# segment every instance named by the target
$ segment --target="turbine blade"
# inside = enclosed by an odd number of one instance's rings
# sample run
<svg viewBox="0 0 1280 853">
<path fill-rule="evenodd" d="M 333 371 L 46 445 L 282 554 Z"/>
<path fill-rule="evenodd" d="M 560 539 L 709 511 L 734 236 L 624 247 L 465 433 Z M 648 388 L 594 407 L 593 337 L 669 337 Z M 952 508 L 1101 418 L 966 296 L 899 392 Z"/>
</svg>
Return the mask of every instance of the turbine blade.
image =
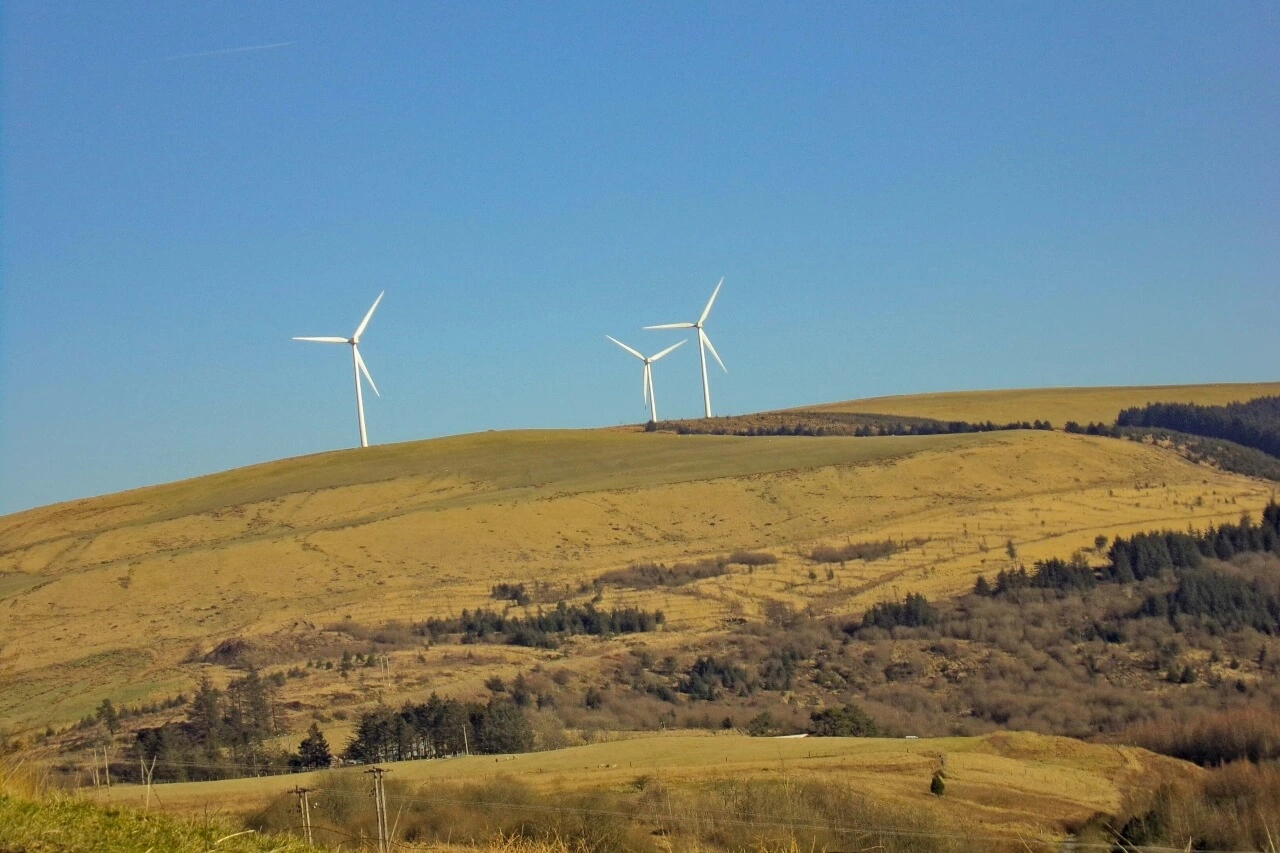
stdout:
<svg viewBox="0 0 1280 853">
<path fill-rule="evenodd" d="M 356 362 L 360 370 L 376 395 L 380 397 L 380 394 L 374 382 L 362 357 L 359 353 L 358 348 L 353 347 Z"/>
<path fill-rule="evenodd" d="M 357 341 L 365 329 L 384 295 L 386 295 L 384 290 L 377 298 L 363 319 L 353 335 L 352 338 Z"/>
<path fill-rule="evenodd" d="M 686 339 L 678 342 L 648 359 L 649 362 L 653 362 L 658 360 L 684 344 L 688 340 Z"/>
<path fill-rule="evenodd" d="M 644 360 L 644 357 L 641 353 L 606 334 L 606 338 L 639 359 Z"/>
<path fill-rule="evenodd" d="M 657 325 L 642 327 L 646 330 L 667 329 L 679 329 L 694 328 L 696 324 L 687 322 L 682 323 L 677 323 Z"/>
<path fill-rule="evenodd" d="M 697 324 L 700 325 L 705 322 L 714 302 L 723 283 L 724 277 L 722 276 L 712 294 Z"/>
<path fill-rule="evenodd" d="M 292 339 L 296 341 L 318 342 L 329 343 L 350 343 L 349 339 L 339 337 L 327 336 L 325 337 L 293 337 Z"/>
<path fill-rule="evenodd" d="M 643 391 L 642 398 L 645 405 L 648 406 L 651 382 L 650 364 L 646 363 L 643 370 Z"/>
<path fill-rule="evenodd" d="M 708 336 L 700 329 L 701 342 L 710 352 L 725 372 L 727 373 L 727 369 L 717 353 Z"/>
</svg>

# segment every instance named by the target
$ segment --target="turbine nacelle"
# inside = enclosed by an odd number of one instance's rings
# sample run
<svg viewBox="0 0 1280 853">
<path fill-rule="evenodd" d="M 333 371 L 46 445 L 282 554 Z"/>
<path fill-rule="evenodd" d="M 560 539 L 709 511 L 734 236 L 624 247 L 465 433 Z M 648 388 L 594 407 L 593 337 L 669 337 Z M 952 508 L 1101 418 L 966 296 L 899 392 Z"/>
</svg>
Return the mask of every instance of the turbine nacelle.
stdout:
<svg viewBox="0 0 1280 853">
<path fill-rule="evenodd" d="M 651 407 L 651 421 L 657 422 L 656 398 L 654 394 L 652 375 L 652 364 L 684 344 L 683 340 L 671 346 L 652 356 L 647 356 L 606 334 L 607 339 L 637 358 L 643 362 L 642 375 L 643 384 L 642 391 L 642 397 L 645 403 Z"/>
<path fill-rule="evenodd" d="M 310 337 L 293 337 L 298 341 L 343 344 L 351 345 L 352 350 L 353 366 L 359 429 L 361 447 L 368 447 L 367 435 L 363 407 L 363 399 L 361 381 L 362 375 L 376 395 L 380 394 L 358 349 L 359 340 L 385 293 L 383 290 L 367 312 L 351 337 L 347 338 L 334 336 Z"/>
<path fill-rule="evenodd" d="M 725 277 L 721 277 L 705 307 L 697 321 L 693 322 L 671 323 L 643 327 L 647 330 L 676 329 L 691 329 L 696 330 L 699 342 L 699 350 L 702 373 L 705 418 L 712 417 L 705 355 L 708 350 L 727 374 L 727 369 L 703 328 L 723 283 Z"/>
</svg>

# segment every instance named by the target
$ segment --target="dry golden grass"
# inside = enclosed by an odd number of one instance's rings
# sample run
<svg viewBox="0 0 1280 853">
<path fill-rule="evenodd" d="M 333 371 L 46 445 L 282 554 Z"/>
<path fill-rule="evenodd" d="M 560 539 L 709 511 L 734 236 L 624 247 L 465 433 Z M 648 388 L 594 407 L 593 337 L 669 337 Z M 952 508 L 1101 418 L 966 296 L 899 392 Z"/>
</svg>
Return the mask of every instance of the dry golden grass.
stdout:
<svg viewBox="0 0 1280 853">
<path fill-rule="evenodd" d="M 1205 385 L 1057 388 L 951 392 L 869 398 L 825 405 L 801 407 L 806 410 L 886 414 L 943 420 L 990 421 L 1000 424 L 1017 421 L 1047 420 L 1060 429 L 1067 421 L 1112 423 L 1122 409 L 1154 402 L 1173 402 L 1217 405 L 1280 394 L 1280 383 L 1229 383 Z"/>
<path fill-rule="evenodd" d="M 1260 509 L 1272 492 L 1269 484 L 1191 464 L 1168 451 L 1125 441 L 1038 431 L 894 438 L 731 438 L 605 430 L 490 433 L 291 459 L 172 484 L 37 509 L 0 519 L 0 732 L 70 721 L 90 712 L 104 696 L 123 704 L 190 690 L 198 672 L 182 659 L 239 635 L 300 663 L 325 627 L 348 615 L 364 623 L 418 619 L 493 603 L 487 592 L 498 581 L 544 582 L 577 598 L 578 585 L 633 562 L 682 560 L 745 548 L 771 551 L 780 562 L 672 589 L 606 591 L 605 601 L 665 610 L 668 630 L 636 641 L 691 648 L 730 618 L 756 615 L 768 599 L 829 612 L 856 612 L 874 601 L 912 591 L 948 595 L 1007 565 L 1005 542 L 1012 539 L 1024 560 L 1069 553 L 1105 535 L 1163 526 L 1203 525 Z M 490 673 L 509 674 L 561 653 L 498 647 L 439 648 L 394 654 L 390 681 L 365 670 L 347 682 L 328 672 L 288 685 L 284 696 L 323 709 L 442 693 L 475 694 Z M 887 560 L 835 566 L 832 579 L 801 556 L 816 545 L 889 538 L 928 540 Z M 589 671 L 623 642 L 576 642 L 563 665 Z"/>
<path fill-rule="evenodd" d="M 582 790 L 629 790 L 639 778 L 683 790 L 726 780 L 825 781 L 847 785 L 886 806 L 928 810 L 952 825 L 964 825 L 974 834 L 992 833 L 1042 839 L 1058 836 L 1064 824 L 1082 822 L 1097 812 L 1116 813 L 1126 792 L 1154 790 L 1163 779 L 1189 777 L 1200 771 L 1189 765 L 1135 748 L 1105 746 L 1024 733 L 1003 733 L 977 738 L 906 739 L 821 738 L 801 739 L 673 733 L 516 756 L 478 756 L 445 760 L 401 762 L 390 765 L 396 779 L 414 786 L 431 783 L 472 783 L 511 778 L 548 793 Z M 270 799 L 300 784 L 314 787 L 321 774 L 164 785 L 156 789 L 166 811 L 198 812 L 212 803 L 239 813 L 260 810 Z M 139 786 L 117 786 L 112 793 L 114 803 L 133 804 L 144 796 Z M 934 770 L 945 768 L 948 790 L 944 798 L 931 797 L 927 787 Z M 361 773 L 357 768 L 326 773 Z"/>
</svg>

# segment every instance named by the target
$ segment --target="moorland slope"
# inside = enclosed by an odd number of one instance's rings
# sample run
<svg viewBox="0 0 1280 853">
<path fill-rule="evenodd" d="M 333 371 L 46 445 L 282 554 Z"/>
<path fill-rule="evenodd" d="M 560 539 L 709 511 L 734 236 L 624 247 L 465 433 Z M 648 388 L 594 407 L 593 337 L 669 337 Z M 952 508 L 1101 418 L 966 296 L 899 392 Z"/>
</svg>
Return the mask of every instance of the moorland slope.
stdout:
<svg viewBox="0 0 1280 853">
<path fill-rule="evenodd" d="M 230 639 L 250 644 L 269 663 L 300 663 L 334 648 L 333 625 L 347 618 L 368 625 L 441 616 L 488 604 L 493 585 L 513 581 L 539 587 L 542 601 L 588 601 L 663 609 L 667 626 L 651 639 L 676 651 L 697 649 L 699 637 L 759 613 L 771 600 L 822 613 L 857 612 L 904 589 L 944 596 L 969 588 L 977 574 L 994 570 L 1009 542 L 1027 559 L 1065 554 L 1092 543 L 1095 536 L 1231 520 L 1266 503 L 1271 484 L 1197 465 L 1155 445 L 1046 431 L 868 438 L 679 436 L 630 430 L 487 433 L 290 459 L 170 484 L 31 510 L 0 519 L 0 728 L 18 731 L 80 719 L 106 697 L 121 704 L 188 691 L 202 672 L 229 678 L 212 649 Z M 964 418 L 1082 420 L 1102 417 L 1100 408 L 1162 398 L 1212 403 L 1276 386 L 1196 386 L 1180 389 L 1101 389 L 988 394 L 1004 414 L 980 407 L 948 410 Z M 513 671 L 561 652 L 504 649 L 459 663 L 446 648 L 397 657 L 397 675 L 376 698 L 391 702 L 431 690 L 474 692 L 491 673 Z M 673 563 L 741 550 L 768 551 L 778 562 L 677 587 L 630 589 L 594 584 L 602 574 L 643 562 Z M 851 562 L 819 575 L 807 555 L 818 545 L 891 539 L 912 544 L 887 561 Z M 355 697 L 336 675 L 291 686 L 300 713 Z M 612 640 L 573 656 L 565 665 L 590 669 L 617 644 Z M 893 413 L 933 406 L 933 401 L 895 398 Z M 1049 412 L 1035 402 L 1046 394 L 1059 402 Z M 864 411 L 873 400 L 842 405 Z"/>
<path fill-rule="evenodd" d="M 1067 421 L 1112 423 L 1121 409 L 1144 406 L 1153 402 L 1195 403 L 1201 405 L 1221 405 L 1280 393 L 1280 383 L 1230 383 L 1190 385 L 1046 388 L 949 392 L 867 398 L 800 408 L 806 410 L 830 412 L 870 413 L 934 419 L 944 421 L 993 422 L 999 424 L 1017 421 L 1047 420 L 1060 429 Z"/>
</svg>

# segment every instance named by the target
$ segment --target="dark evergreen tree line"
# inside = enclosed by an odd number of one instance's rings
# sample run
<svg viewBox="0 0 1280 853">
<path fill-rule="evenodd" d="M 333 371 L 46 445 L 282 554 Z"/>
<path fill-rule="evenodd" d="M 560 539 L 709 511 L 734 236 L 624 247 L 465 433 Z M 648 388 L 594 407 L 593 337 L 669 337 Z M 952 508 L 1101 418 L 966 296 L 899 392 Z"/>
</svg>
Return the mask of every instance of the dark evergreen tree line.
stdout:
<svg viewBox="0 0 1280 853">
<path fill-rule="evenodd" d="M 1001 596 L 1021 588 L 1068 590 L 1082 590 L 1096 586 L 1097 580 L 1094 571 L 1082 556 L 1076 554 L 1070 562 L 1055 558 L 1036 562 L 1030 573 L 1021 565 L 1011 569 L 1002 570 L 997 574 L 994 585 L 989 585 L 984 577 L 979 578 L 974 590 L 976 594 Z"/>
<path fill-rule="evenodd" d="M 852 703 L 838 708 L 830 708 L 810 713 L 811 723 L 807 730 L 808 734 L 818 737 L 875 737 L 878 733 L 875 723 L 862 709 Z"/>
<path fill-rule="evenodd" d="M 1004 595 L 1021 588 L 1069 590 L 1087 589 L 1099 582 L 1135 583 L 1171 572 L 1180 577 L 1192 570 L 1199 569 L 1206 558 L 1226 561 L 1241 553 L 1271 552 L 1280 555 L 1280 504 L 1271 502 L 1264 510 L 1261 522 L 1256 524 L 1246 515 L 1240 522 L 1211 526 L 1204 531 L 1178 532 L 1168 531 L 1139 533 L 1128 538 L 1116 537 L 1109 548 L 1107 564 L 1095 571 L 1079 553 L 1069 561 L 1053 559 L 1036 562 L 1031 572 L 1020 566 L 999 572 L 993 585 L 983 576 L 975 583 L 974 592 L 980 595 Z"/>
<path fill-rule="evenodd" d="M 860 627 L 864 629 L 873 627 L 887 629 L 899 626 L 908 627 L 928 626 L 935 623 L 937 616 L 936 612 L 923 595 L 916 593 L 908 593 L 902 602 L 893 601 L 877 603 L 867 610 L 863 617 Z"/>
<path fill-rule="evenodd" d="M 733 695 L 747 695 L 757 687 L 755 681 L 749 677 L 745 669 L 738 665 L 708 656 L 698 658 L 679 683 L 678 690 L 695 700 L 714 701 L 720 698 L 726 691 Z"/>
<path fill-rule="evenodd" d="M 711 421 L 681 421 L 674 424 L 677 434 L 705 434 L 751 436 L 854 436 L 858 437 L 942 435 L 1015 430 L 1053 430 L 1052 424 L 1046 420 L 1025 421 L 997 424 L 989 420 L 984 422 L 919 420 L 909 421 L 886 421 L 859 424 L 855 426 L 825 422 L 824 418 L 812 422 L 800 419 L 792 423 L 772 424 L 756 424 L 736 428 Z"/>
<path fill-rule="evenodd" d="M 1205 437 L 1222 439 L 1262 451 L 1280 459 L 1280 396 L 1271 396 L 1220 406 L 1202 406 L 1194 404 L 1168 403 L 1152 403 L 1144 407 L 1126 409 L 1119 414 L 1116 424 L 1121 427 L 1163 428 Z"/>
<path fill-rule="evenodd" d="M 155 762 L 154 779 L 158 781 L 204 780 L 244 775 L 268 769 L 274 760 L 263 747 L 264 741 L 276 732 L 275 717 L 274 682 L 261 677 L 251 666 L 246 675 L 231 682 L 225 692 L 215 688 L 206 676 L 189 703 L 186 718 L 182 721 L 137 730 L 131 759 L 124 764 L 123 772 L 136 771 L 137 759 Z"/>
<path fill-rule="evenodd" d="M 1246 627 L 1268 634 L 1280 634 L 1280 599 L 1256 582 L 1205 568 L 1205 559 L 1226 561 L 1241 553 L 1271 552 L 1280 557 L 1280 505 L 1272 502 L 1265 508 L 1260 524 L 1245 516 L 1239 522 L 1210 527 L 1201 532 L 1150 532 L 1115 538 L 1108 552 L 1108 563 L 1095 571 L 1079 553 L 1068 562 L 1057 559 L 1038 561 L 1030 573 L 1021 566 L 998 573 L 994 586 L 981 576 L 975 584 L 974 594 L 989 596 L 1006 596 L 1020 589 L 1086 590 L 1101 582 L 1128 584 L 1171 575 L 1178 581 L 1168 593 L 1149 595 L 1133 615 L 1138 617 L 1165 617 L 1178 626 L 1181 619 L 1192 619 L 1213 633 L 1231 631 Z"/>
<path fill-rule="evenodd" d="M 1215 634 L 1238 630 L 1247 626 L 1264 634 L 1276 634 L 1280 629 L 1280 600 L 1262 589 L 1256 582 L 1204 569 L 1193 569 L 1180 574 L 1176 588 L 1167 594 L 1147 596 L 1138 612 L 1139 616 L 1165 617 L 1175 624 L 1187 617 Z"/>
<path fill-rule="evenodd" d="M 1074 421 L 1068 421 L 1064 426 L 1064 431 L 1068 433 L 1082 434 L 1121 438 L 1122 432 L 1118 426 L 1106 424 L 1099 422 L 1082 425 Z"/>
<path fill-rule="evenodd" d="M 487 704 L 465 703 L 432 695 L 425 704 L 407 703 L 398 710 L 382 708 L 363 714 L 358 722 L 355 733 L 343 754 L 347 760 L 359 763 L 373 763 L 439 757 L 468 753 L 483 754 L 526 752 L 533 748 L 532 728 L 525 712 L 510 700 L 494 697 Z"/>
<path fill-rule="evenodd" d="M 528 615 L 509 615 L 482 608 L 473 611 L 463 610 L 458 618 L 432 618 L 414 627 L 415 633 L 437 639 L 443 636 L 460 634 L 464 643 L 484 641 L 494 639 L 513 645 L 544 648 L 556 648 L 564 636 L 580 635 L 603 636 L 651 631 L 665 622 L 662 611 L 648 611 L 631 607 L 598 610 L 592 605 L 568 605 L 561 601 L 554 610 Z"/>
</svg>

